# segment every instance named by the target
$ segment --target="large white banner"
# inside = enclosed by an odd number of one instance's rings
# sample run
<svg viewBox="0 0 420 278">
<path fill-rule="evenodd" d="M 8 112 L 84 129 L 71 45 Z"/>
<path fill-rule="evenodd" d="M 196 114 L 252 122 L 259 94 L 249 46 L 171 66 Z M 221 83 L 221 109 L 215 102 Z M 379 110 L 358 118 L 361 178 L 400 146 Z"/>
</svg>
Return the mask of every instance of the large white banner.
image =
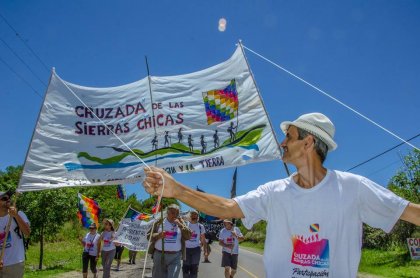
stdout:
<svg viewBox="0 0 420 278">
<path fill-rule="evenodd" d="M 178 76 L 160 77 L 152 76 L 150 86 L 147 78 L 127 85 L 109 88 L 93 88 L 76 85 L 63 80 L 53 72 L 27 157 L 18 190 L 25 191 L 58 188 L 68 186 L 82 186 L 133 183 L 142 179 L 144 165 L 132 152 L 149 164 L 160 166 L 170 173 L 175 173 L 215 169 L 280 158 L 279 148 L 240 45 L 229 60 L 205 70 Z M 115 135 L 123 141 L 124 145 Z"/>
</svg>

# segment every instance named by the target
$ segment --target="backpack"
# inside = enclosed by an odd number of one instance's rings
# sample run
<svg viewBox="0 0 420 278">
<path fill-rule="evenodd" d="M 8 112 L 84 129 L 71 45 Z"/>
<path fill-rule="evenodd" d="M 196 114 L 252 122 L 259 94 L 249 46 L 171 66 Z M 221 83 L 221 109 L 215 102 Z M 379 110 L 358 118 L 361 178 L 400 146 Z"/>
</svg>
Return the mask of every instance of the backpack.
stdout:
<svg viewBox="0 0 420 278">
<path fill-rule="evenodd" d="M 26 251 L 28 250 L 29 246 L 30 239 L 29 238 L 25 238 L 24 234 L 21 232 L 18 224 L 16 219 L 13 216 L 13 219 L 16 225 L 16 229 L 15 227 L 14 231 L 23 242 L 25 253 L 25 257 L 26 255 Z"/>
</svg>

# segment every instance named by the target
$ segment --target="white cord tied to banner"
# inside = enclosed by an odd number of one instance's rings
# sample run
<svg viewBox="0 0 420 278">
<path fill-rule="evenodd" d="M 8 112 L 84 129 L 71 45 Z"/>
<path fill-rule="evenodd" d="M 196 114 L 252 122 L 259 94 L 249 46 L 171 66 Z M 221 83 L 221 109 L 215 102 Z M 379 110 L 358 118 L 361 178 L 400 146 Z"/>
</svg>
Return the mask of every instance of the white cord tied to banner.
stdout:
<svg viewBox="0 0 420 278">
<path fill-rule="evenodd" d="M 301 81 L 314 89 L 343 106 L 371 123 L 375 125 L 389 134 L 393 136 L 408 145 L 419 151 L 420 151 L 420 149 L 415 146 L 402 138 L 366 116 L 339 100 L 327 93 L 323 90 L 312 84 L 300 77 L 288 70 L 258 53 L 249 48 L 242 44 L 243 47 L 252 53 L 273 65 L 278 68 L 284 71 L 290 75 Z"/>
<path fill-rule="evenodd" d="M 83 100 L 79 98 L 75 92 L 66 84 L 66 82 L 60 79 L 60 80 L 65 86 L 72 94 L 75 98 L 79 100 L 95 117 L 102 124 L 110 131 L 112 135 L 118 139 L 136 158 L 150 170 L 151 170 L 150 166 L 133 151 L 117 134 L 115 134 L 113 130 L 109 128 L 107 124 L 105 124 L 87 104 L 85 104 Z M 157 172 L 161 177 L 162 179 L 162 188 L 161 192 L 158 196 L 156 207 L 159 208 L 153 216 L 154 216 L 155 221 L 152 225 L 151 231 L 153 231 L 156 221 L 161 205 L 161 201 L 163 196 L 165 185 L 165 181 L 164 177 L 161 173 Z M 146 266 L 148 256 L 148 250 L 150 246 L 152 236 L 150 235 L 148 242 L 147 249 L 145 253 L 143 270 L 142 273 L 142 278 L 144 278 Z M 147 183 L 144 178 L 143 177 L 143 182 Z"/>
</svg>

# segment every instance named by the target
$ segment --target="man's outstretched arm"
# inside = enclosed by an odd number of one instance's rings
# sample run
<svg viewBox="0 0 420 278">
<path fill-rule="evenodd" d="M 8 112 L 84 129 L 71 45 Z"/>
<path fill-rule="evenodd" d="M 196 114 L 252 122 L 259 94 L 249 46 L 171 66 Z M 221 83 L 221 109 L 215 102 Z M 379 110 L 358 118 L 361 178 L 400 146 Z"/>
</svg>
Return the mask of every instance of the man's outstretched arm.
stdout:
<svg viewBox="0 0 420 278">
<path fill-rule="evenodd" d="M 402 220 L 409 222 L 418 226 L 420 226 L 420 206 L 419 204 L 409 203 L 402 214 L 400 218 Z"/>
<path fill-rule="evenodd" d="M 221 218 L 245 218 L 239 206 L 234 200 L 221 197 L 214 195 L 201 192 L 192 189 L 178 182 L 170 175 L 162 169 L 151 166 L 151 170 L 145 168 L 146 179 L 143 184 L 146 191 L 150 194 L 157 196 L 161 195 L 162 186 L 164 183 L 164 190 L 163 197 L 175 198 L 196 209 L 207 214 Z"/>
</svg>

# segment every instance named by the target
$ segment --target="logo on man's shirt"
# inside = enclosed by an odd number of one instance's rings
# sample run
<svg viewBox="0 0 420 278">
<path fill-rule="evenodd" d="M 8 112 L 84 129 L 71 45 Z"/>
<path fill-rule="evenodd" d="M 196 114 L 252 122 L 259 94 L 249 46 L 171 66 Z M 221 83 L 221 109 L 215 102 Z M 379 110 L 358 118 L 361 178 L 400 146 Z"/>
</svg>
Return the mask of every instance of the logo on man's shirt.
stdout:
<svg viewBox="0 0 420 278">
<path fill-rule="evenodd" d="M 177 231 L 165 231 L 165 242 L 168 243 L 172 243 L 176 242 L 177 236 Z"/>
<path fill-rule="evenodd" d="M 110 247 L 111 245 L 111 240 L 109 239 L 104 239 L 104 246 L 106 247 Z"/>
<path fill-rule="evenodd" d="M 293 251 L 291 261 L 294 264 L 305 266 L 320 268 L 329 268 L 329 239 L 320 239 L 317 232 L 319 232 L 319 224 L 312 224 L 309 228 L 310 232 L 314 233 L 307 237 L 296 235 L 292 236 Z"/>
<path fill-rule="evenodd" d="M 191 239 L 190 237 L 189 241 L 196 241 L 198 236 L 198 234 L 193 231 L 191 235 Z"/>
<path fill-rule="evenodd" d="M 5 230 L 4 232 L 0 232 L 0 247 L 4 246 L 3 245 L 6 234 Z M 11 233 L 9 232 L 6 242 L 6 248 L 9 248 L 11 245 Z"/>
</svg>

